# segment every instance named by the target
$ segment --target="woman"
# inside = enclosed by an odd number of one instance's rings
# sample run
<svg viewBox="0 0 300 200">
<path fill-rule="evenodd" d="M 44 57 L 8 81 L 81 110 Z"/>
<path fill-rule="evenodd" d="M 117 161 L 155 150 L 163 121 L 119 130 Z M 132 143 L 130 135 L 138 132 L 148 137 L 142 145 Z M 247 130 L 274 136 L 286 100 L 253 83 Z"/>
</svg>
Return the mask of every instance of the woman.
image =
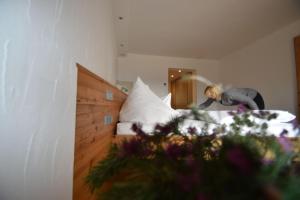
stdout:
<svg viewBox="0 0 300 200">
<path fill-rule="evenodd" d="M 253 89 L 249 88 L 232 88 L 223 92 L 222 92 L 220 87 L 216 85 L 210 85 L 212 86 L 208 86 L 205 90 L 204 93 L 208 98 L 205 102 L 199 105 L 199 109 L 204 109 L 208 107 L 215 101 L 217 101 L 223 105 L 228 106 L 232 106 L 240 104 L 243 104 L 250 109 L 255 110 L 262 110 L 265 108 L 264 103 L 264 101 L 260 93 Z"/>
</svg>

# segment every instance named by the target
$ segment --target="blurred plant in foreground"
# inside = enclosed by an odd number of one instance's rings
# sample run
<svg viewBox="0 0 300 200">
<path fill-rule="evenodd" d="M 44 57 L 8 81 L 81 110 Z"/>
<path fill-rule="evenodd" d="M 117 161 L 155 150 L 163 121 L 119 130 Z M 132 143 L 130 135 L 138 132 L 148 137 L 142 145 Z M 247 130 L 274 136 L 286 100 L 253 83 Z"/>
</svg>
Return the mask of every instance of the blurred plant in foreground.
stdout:
<svg viewBox="0 0 300 200">
<path fill-rule="evenodd" d="M 220 124 L 213 129 L 210 134 L 204 127 L 199 133 L 195 127 L 188 127 L 189 134 L 182 134 L 179 127 L 185 119 L 205 120 L 207 124 L 215 122 L 207 114 L 194 109 L 189 113 L 173 119 L 165 125 L 157 124 L 152 134 L 146 134 L 142 129 L 142 124 L 134 124 L 132 128 L 137 134 L 137 136 L 112 146 L 106 158 L 98 163 L 90 172 L 86 179 L 92 191 L 97 190 L 100 199 L 136 199 L 151 200 L 162 199 L 166 200 L 187 199 L 208 200 L 212 199 L 223 200 L 248 200 L 268 199 L 272 200 L 283 199 L 300 199 L 300 169 L 297 159 L 299 160 L 299 154 L 293 151 L 293 143 L 285 135 L 285 130 L 279 138 L 267 135 L 268 123 L 256 124 L 250 117 L 272 120 L 278 116 L 264 111 L 257 113 L 247 110 L 241 106 L 238 111 L 230 113 L 234 120 L 229 126 Z M 245 134 L 240 134 L 245 126 L 249 131 Z"/>
</svg>

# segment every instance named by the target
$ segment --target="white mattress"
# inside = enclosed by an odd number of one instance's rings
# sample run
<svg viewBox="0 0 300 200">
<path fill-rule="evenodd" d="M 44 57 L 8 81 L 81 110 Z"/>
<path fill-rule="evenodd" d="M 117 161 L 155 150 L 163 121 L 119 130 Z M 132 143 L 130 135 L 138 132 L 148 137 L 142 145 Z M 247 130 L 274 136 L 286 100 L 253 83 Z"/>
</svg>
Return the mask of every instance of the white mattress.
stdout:
<svg viewBox="0 0 300 200">
<path fill-rule="evenodd" d="M 284 118 L 285 114 L 286 111 L 277 111 L 275 112 L 280 112 L 278 117 L 276 120 L 267 122 L 269 126 L 268 130 L 267 131 L 268 133 L 279 137 L 283 130 L 287 130 L 288 132 L 288 137 L 296 137 L 298 133 L 298 130 L 294 130 L 293 125 L 289 123 L 284 122 L 286 121 L 290 121 L 294 119 L 293 115 Z M 208 111 L 209 115 L 215 119 L 217 123 L 224 124 L 229 124 L 232 122 L 232 118 L 228 113 L 228 111 Z M 200 121 L 193 120 L 187 119 L 180 127 L 182 133 L 188 133 L 187 129 L 190 127 L 195 127 L 199 133 L 201 129 L 205 123 Z M 123 122 L 117 124 L 117 134 L 120 135 L 135 135 L 136 133 L 131 130 L 131 128 L 133 124 L 133 122 Z M 142 130 L 147 133 L 151 133 L 153 130 L 155 126 L 155 124 L 143 124 L 142 126 Z M 209 127 L 209 132 L 213 132 L 211 131 L 218 125 L 214 124 L 210 124 Z M 246 133 L 250 130 L 246 128 L 242 131 L 242 133 Z M 187 112 L 187 110 L 180 110 L 181 113 Z M 260 121 L 256 119 L 255 121 L 260 124 Z M 261 121 L 261 123 L 265 122 L 267 121 Z"/>
</svg>

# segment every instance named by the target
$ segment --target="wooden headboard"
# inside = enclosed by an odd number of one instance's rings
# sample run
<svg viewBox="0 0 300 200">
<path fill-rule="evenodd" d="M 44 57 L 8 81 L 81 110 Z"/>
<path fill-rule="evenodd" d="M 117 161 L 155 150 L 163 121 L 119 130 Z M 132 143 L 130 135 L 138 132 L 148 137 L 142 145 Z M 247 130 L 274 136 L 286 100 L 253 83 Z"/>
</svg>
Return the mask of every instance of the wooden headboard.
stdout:
<svg viewBox="0 0 300 200">
<path fill-rule="evenodd" d="M 112 141 L 115 131 L 120 109 L 127 95 L 103 79 L 94 74 L 79 64 L 77 64 L 78 71 L 77 90 L 76 117 L 75 142 L 74 172 L 73 183 L 73 199 L 79 200 L 96 199 L 90 192 L 88 187 L 85 183 L 85 179 L 91 167 L 104 157 L 106 154 Z"/>
</svg>

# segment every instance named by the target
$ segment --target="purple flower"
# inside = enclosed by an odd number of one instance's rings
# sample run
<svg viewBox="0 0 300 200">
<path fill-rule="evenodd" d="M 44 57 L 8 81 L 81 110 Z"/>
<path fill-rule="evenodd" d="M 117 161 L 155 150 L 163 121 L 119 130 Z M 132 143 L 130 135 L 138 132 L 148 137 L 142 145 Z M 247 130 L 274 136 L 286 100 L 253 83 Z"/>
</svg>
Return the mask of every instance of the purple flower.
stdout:
<svg viewBox="0 0 300 200">
<path fill-rule="evenodd" d="M 146 134 L 142 129 L 142 124 L 138 123 L 134 123 L 131 128 L 131 130 L 135 132 L 136 134 L 137 132 L 137 135 L 141 136 L 145 136 Z"/>
<path fill-rule="evenodd" d="M 139 123 L 134 123 L 131 128 L 131 130 L 137 133 L 141 131 L 142 131 L 142 125 Z"/>
<path fill-rule="evenodd" d="M 170 133 L 174 130 L 173 124 L 169 124 L 163 125 L 157 124 L 155 127 L 155 131 L 156 131 L 164 135 L 168 135 Z"/>
<path fill-rule="evenodd" d="M 277 140 L 283 150 L 287 153 L 289 153 L 293 151 L 293 146 L 290 140 L 287 138 L 283 136 L 279 137 L 278 136 Z"/>
<path fill-rule="evenodd" d="M 271 165 L 274 161 L 274 160 L 266 158 L 265 158 L 263 159 L 262 160 L 262 164 L 266 166 L 269 165 Z"/>
<path fill-rule="evenodd" d="M 166 153 L 168 157 L 175 160 L 176 159 L 184 154 L 184 149 L 182 148 L 183 147 L 177 144 L 169 144 L 166 149 Z"/>
<path fill-rule="evenodd" d="M 134 138 L 135 139 L 132 139 L 128 141 L 123 142 L 122 147 L 122 148 L 124 155 L 130 156 L 133 155 L 137 154 L 139 152 L 141 145 L 140 141 Z"/>
<path fill-rule="evenodd" d="M 289 122 L 290 123 L 292 124 L 294 130 L 299 129 L 299 124 L 297 118 L 295 118 L 295 119 Z"/>
<path fill-rule="evenodd" d="M 284 128 L 280 134 L 280 137 L 285 137 L 288 133 L 289 132 L 285 129 Z"/>
<path fill-rule="evenodd" d="M 245 153 L 240 147 L 234 147 L 230 149 L 229 149 L 227 153 L 227 158 L 229 162 L 243 174 L 250 174 L 253 172 L 252 163 L 251 161 Z"/>
<path fill-rule="evenodd" d="M 188 127 L 188 129 L 187 129 L 189 134 L 195 135 L 196 133 L 197 135 L 197 129 L 194 127 Z"/>
<path fill-rule="evenodd" d="M 244 104 L 239 104 L 237 110 L 237 114 L 241 114 L 247 112 L 248 110 Z"/>
<path fill-rule="evenodd" d="M 149 150 L 144 144 L 143 146 L 142 140 L 135 138 L 132 139 L 128 141 L 125 141 L 122 143 L 120 156 L 148 156 L 151 152 L 150 148 Z"/>
</svg>

